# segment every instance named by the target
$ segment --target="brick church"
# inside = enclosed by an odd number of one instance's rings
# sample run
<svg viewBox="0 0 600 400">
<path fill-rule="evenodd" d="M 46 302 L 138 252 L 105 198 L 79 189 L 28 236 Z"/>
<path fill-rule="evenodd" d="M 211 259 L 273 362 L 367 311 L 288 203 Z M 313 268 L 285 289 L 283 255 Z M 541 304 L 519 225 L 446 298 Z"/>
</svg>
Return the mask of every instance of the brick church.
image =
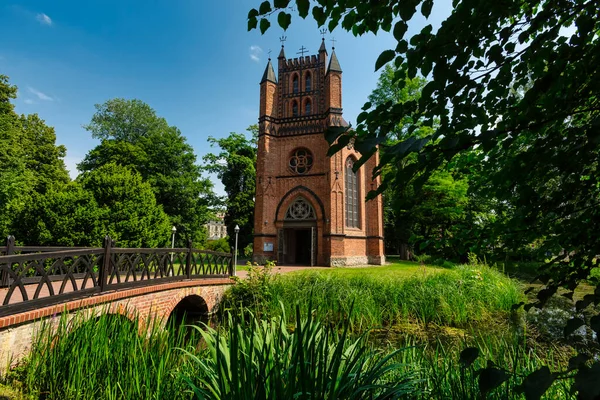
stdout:
<svg viewBox="0 0 600 400">
<path fill-rule="evenodd" d="M 317 55 L 286 59 L 283 45 L 277 61 L 277 76 L 270 58 L 260 83 L 260 105 L 254 236 L 254 261 L 276 260 L 278 265 L 321 265 L 330 266 L 380 264 L 384 263 L 382 196 L 365 202 L 365 195 L 379 184 L 379 179 L 371 180 L 371 173 L 377 162 L 377 154 L 356 172 L 351 169 L 360 155 L 349 145 L 331 157 L 326 155 L 329 146 L 323 135 L 329 126 L 348 126 L 342 115 L 342 70 L 333 47 L 330 59 L 323 39 Z"/>
</svg>

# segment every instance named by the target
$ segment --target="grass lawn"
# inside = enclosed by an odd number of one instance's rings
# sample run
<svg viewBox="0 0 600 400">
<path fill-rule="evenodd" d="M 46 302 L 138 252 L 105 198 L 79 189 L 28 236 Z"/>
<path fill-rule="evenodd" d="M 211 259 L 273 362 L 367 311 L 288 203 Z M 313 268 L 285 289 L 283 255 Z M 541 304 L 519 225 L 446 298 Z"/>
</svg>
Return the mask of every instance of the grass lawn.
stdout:
<svg viewBox="0 0 600 400">
<path fill-rule="evenodd" d="M 402 278 L 416 276 L 424 276 L 437 273 L 450 271 L 448 269 L 436 266 L 421 265 L 417 262 L 405 261 L 401 261 L 381 266 L 338 267 L 334 267 L 326 269 L 313 269 L 307 270 L 315 273 L 326 274 L 349 278 L 362 277 L 390 279 Z M 307 271 L 295 271 L 291 273 L 304 273 Z M 272 270 L 277 273 L 277 266 Z"/>
</svg>

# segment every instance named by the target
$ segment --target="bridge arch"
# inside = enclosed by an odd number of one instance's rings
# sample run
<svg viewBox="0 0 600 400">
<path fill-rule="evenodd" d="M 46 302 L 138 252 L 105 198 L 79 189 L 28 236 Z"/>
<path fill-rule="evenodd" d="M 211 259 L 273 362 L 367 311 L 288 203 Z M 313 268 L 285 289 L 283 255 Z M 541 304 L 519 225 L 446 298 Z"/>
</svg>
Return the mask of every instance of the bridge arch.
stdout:
<svg viewBox="0 0 600 400">
<path fill-rule="evenodd" d="M 167 324 L 173 323 L 177 326 L 183 324 L 209 323 L 208 322 L 211 309 L 205 299 L 201 296 L 197 294 L 191 294 L 184 297 L 177 302 L 167 316 Z"/>
</svg>

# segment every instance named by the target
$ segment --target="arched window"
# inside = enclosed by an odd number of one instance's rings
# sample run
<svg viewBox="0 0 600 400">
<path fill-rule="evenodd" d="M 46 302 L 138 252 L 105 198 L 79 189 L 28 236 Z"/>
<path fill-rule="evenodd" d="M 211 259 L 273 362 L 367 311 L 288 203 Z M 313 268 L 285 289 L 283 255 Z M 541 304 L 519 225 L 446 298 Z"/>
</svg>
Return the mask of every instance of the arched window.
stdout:
<svg viewBox="0 0 600 400">
<path fill-rule="evenodd" d="M 359 180 L 358 171 L 354 173 L 353 168 L 355 160 L 351 157 L 348 157 L 345 165 L 345 201 L 346 205 L 345 214 L 346 227 L 360 228 L 359 219 L 359 195 L 358 184 Z"/>
<path fill-rule="evenodd" d="M 298 75 L 296 74 L 294 74 L 293 79 L 293 94 L 298 93 L 299 89 L 299 82 Z"/>
<path fill-rule="evenodd" d="M 305 80 L 305 91 L 311 91 L 311 73 L 309 72 L 307 72 Z"/>
<path fill-rule="evenodd" d="M 311 113 L 311 103 L 310 99 L 307 99 L 305 103 L 305 115 L 310 115 Z"/>
<path fill-rule="evenodd" d="M 296 117 L 297 115 L 298 117 L 298 103 L 295 99 L 292 103 L 292 116 Z"/>
</svg>

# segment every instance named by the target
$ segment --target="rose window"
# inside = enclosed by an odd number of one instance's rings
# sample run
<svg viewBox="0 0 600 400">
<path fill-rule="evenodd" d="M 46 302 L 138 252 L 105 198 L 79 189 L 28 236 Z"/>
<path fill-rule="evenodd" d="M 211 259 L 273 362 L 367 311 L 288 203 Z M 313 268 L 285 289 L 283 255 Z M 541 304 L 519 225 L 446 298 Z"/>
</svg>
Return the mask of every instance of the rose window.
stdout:
<svg viewBox="0 0 600 400">
<path fill-rule="evenodd" d="M 311 168 L 313 164 L 313 156 L 311 152 L 306 149 L 302 148 L 294 151 L 291 157 L 289 162 L 289 166 L 292 171 L 297 174 L 304 174 L 308 172 Z"/>
</svg>

